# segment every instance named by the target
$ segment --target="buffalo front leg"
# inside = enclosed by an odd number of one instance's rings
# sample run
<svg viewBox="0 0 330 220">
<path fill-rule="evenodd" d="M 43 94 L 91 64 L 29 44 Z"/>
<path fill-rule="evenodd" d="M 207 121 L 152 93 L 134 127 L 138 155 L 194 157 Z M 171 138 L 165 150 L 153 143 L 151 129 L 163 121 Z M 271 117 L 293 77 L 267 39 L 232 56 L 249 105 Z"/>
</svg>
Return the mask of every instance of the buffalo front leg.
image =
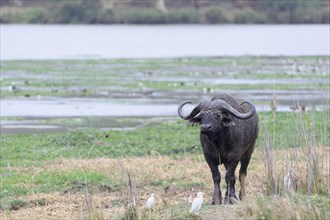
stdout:
<svg viewBox="0 0 330 220">
<path fill-rule="evenodd" d="M 245 197 L 246 193 L 245 188 L 245 180 L 247 173 L 247 168 L 250 161 L 250 156 L 249 158 L 245 158 L 241 159 L 240 164 L 241 162 L 241 165 L 239 173 L 240 188 L 239 199 L 241 200 Z"/>
<path fill-rule="evenodd" d="M 234 160 L 236 161 L 229 161 L 228 164 L 227 171 L 225 176 L 227 187 L 224 204 L 228 204 L 233 203 L 233 200 L 238 200 L 238 199 L 235 193 L 235 171 L 238 164 L 238 161 Z"/>
<path fill-rule="evenodd" d="M 222 198 L 220 186 L 221 176 L 218 167 L 218 165 L 213 165 L 211 169 L 212 175 L 214 186 L 214 191 L 213 195 L 212 204 L 213 204 L 217 205 L 222 204 Z"/>
<path fill-rule="evenodd" d="M 220 186 L 221 176 L 219 171 L 218 164 L 214 161 L 208 158 L 206 158 L 206 160 L 210 168 L 211 169 L 214 186 L 214 192 L 212 200 L 212 204 L 215 205 L 223 204 L 222 203 L 222 198 Z"/>
</svg>

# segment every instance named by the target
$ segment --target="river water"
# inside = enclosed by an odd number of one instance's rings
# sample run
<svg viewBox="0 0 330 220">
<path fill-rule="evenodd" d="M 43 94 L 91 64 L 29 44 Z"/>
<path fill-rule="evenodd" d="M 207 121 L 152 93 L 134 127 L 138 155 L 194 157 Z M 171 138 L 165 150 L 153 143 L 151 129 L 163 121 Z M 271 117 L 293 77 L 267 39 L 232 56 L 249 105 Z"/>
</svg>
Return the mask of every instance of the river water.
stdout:
<svg viewBox="0 0 330 220">
<path fill-rule="evenodd" d="M 191 56 L 229 56 L 252 55 L 299 55 L 330 55 L 330 32 L 329 25 L 5 25 L 1 24 L 0 28 L 1 50 L 1 60 L 34 59 L 60 59 L 117 58 L 161 58 Z"/>
</svg>

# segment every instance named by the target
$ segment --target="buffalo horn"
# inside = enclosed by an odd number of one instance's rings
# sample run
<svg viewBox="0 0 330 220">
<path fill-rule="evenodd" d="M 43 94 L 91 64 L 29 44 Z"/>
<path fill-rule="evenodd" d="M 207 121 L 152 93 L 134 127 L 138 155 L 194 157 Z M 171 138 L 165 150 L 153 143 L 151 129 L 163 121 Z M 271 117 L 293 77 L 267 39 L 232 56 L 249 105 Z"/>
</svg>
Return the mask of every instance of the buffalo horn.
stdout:
<svg viewBox="0 0 330 220">
<path fill-rule="evenodd" d="M 223 100 L 219 99 L 213 101 L 212 104 L 215 108 L 219 109 L 219 110 L 227 112 L 237 118 L 242 119 L 247 119 L 251 117 L 255 114 L 256 110 L 254 105 L 251 102 L 247 101 L 242 102 L 241 105 L 245 103 L 247 103 L 250 107 L 250 108 L 249 112 L 245 113 L 241 113 L 239 112 L 226 102 Z"/>
<path fill-rule="evenodd" d="M 192 104 L 192 102 L 188 101 L 186 101 L 180 104 L 178 108 L 178 114 L 182 119 L 187 120 L 191 119 L 197 115 L 203 108 L 207 108 L 210 102 L 211 101 L 205 100 L 203 100 L 195 107 L 189 115 L 185 115 L 182 113 L 183 109 L 183 106 L 187 104 Z"/>
</svg>

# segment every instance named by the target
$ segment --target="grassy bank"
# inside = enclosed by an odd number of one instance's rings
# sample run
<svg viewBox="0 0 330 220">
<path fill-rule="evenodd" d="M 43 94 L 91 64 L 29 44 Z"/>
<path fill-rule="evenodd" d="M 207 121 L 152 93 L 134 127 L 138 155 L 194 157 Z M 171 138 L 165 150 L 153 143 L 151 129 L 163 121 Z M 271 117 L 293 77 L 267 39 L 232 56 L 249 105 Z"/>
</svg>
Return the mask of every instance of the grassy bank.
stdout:
<svg viewBox="0 0 330 220">
<path fill-rule="evenodd" d="M 96 129 L 79 129 L 69 132 L 63 132 L 51 134 L 10 134 L 1 136 L 2 149 L 1 162 L 1 166 L 23 166 L 27 167 L 47 161 L 62 158 L 88 158 L 109 157 L 113 158 L 139 156 L 150 156 L 154 154 L 158 154 L 171 156 L 201 153 L 199 145 L 199 129 L 194 127 L 186 127 L 185 122 L 177 120 L 173 118 L 167 118 L 157 121 L 153 119 L 143 118 L 138 119 L 126 118 L 116 120 L 128 121 L 138 120 L 142 122 L 143 126 L 132 130 L 116 130 L 104 131 Z M 260 135 L 258 139 L 257 146 L 259 147 L 263 146 L 263 141 L 271 135 L 275 133 L 277 138 L 273 141 L 277 149 L 282 148 L 287 149 L 304 145 L 302 137 L 298 139 L 299 131 L 302 122 L 306 133 L 312 132 L 315 137 L 316 145 L 326 146 L 330 145 L 328 136 L 330 129 L 327 116 L 327 112 L 301 112 L 288 112 L 276 113 L 275 117 L 269 112 L 259 113 L 260 123 Z M 24 157 L 24 161 L 19 159 Z"/>
<path fill-rule="evenodd" d="M 328 112 L 307 112 L 285 113 L 268 112 L 260 114 L 260 134 L 253 159 L 250 166 L 247 183 L 249 198 L 246 202 L 222 209 L 209 205 L 208 201 L 212 193 L 211 175 L 201 152 L 198 136 L 199 128 L 185 127 L 185 122 L 174 119 L 155 121 L 143 118 L 145 126 L 129 131 L 101 131 L 96 129 L 78 130 L 63 133 L 43 134 L 1 135 L 1 199 L 2 217 L 10 218 L 45 216 L 51 213 L 56 218 L 69 218 L 93 215 L 93 219 L 120 218 L 127 214 L 126 204 L 132 202 L 132 194 L 136 201 L 137 209 L 135 214 L 142 218 L 159 219 L 164 215 L 168 218 L 204 218 L 220 215 L 229 218 L 275 218 L 284 217 L 320 219 L 328 217 L 329 175 L 329 134 L 330 130 Z M 207 193 L 202 211 L 197 216 L 188 214 L 189 203 L 187 201 L 188 195 L 194 195 L 198 191 L 203 191 Z M 142 207 L 151 192 L 156 192 L 158 198 L 155 212 L 149 213 Z M 291 169 L 293 186 L 288 192 L 283 186 L 283 178 L 289 168 Z M 281 210 L 287 206 L 296 209 L 288 215 L 284 215 Z M 58 213 L 48 210 L 58 208 Z M 222 168 L 223 176 L 226 171 Z"/>
</svg>

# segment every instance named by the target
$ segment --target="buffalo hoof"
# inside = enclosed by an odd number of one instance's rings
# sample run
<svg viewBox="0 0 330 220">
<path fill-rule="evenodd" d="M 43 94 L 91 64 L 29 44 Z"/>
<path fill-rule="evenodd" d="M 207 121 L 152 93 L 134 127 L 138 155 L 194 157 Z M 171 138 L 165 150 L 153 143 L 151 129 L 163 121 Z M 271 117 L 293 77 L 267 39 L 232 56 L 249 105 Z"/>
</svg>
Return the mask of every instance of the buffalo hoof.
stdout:
<svg viewBox="0 0 330 220">
<path fill-rule="evenodd" d="M 222 204 L 222 200 L 220 197 L 219 203 L 215 203 L 214 199 L 212 197 L 211 204 L 212 205 L 221 205 Z"/>
<path fill-rule="evenodd" d="M 236 195 L 234 196 L 230 196 L 228 199 L 227 195 L 224 200 L 224 203 L 225 205 L 234 204 L 238 202 L 238 199 Z"/>
<path fill-rule="evenodd" d="M 221 205 L 222 203 L 222 197 L 221 190 L 219 194 L 218 193 L 214 193 L 214 194 L 211 200 L 211 205 Z"/>
<path fill-rule="evenodd" d="M 242 201 L 243 199 L 243 197 L 241 191 L 239 193 L 239 200 Z"/>
</svg>

